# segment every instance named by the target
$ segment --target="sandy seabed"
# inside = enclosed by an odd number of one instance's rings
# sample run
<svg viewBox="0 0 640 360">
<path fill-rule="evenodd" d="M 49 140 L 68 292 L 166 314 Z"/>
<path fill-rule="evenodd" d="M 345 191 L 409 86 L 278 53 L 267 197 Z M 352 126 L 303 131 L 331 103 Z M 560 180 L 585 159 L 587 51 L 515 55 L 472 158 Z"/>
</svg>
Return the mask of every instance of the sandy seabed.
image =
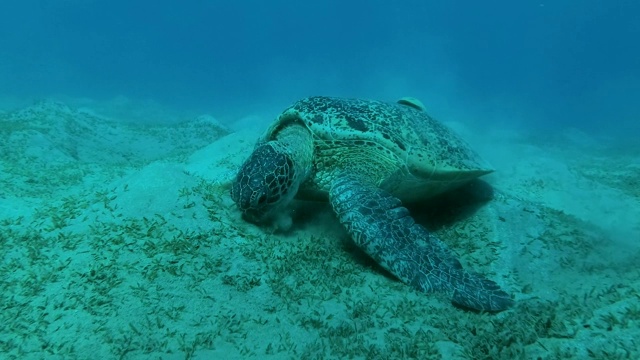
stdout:
<svg viewBox="0 0 640 360">
<path fill-rule="evenodd" d="M 445 295 L 418 293 L 384 272 L 352 245 L 325 203 L 297 202 L 293 216 L 294 226 L 284 234 L 243 222 L 229 197 L 229 184 L 243 159 L 249 154 L 261 129 L 230 130 L 208 115 L 167 123 L 148 122 L 143 125 L 54 101 L 43 101 L 16 110 L 0 111 L 0 358 L 7 359 L 445 359 L 640 359 L 640 157 L 640 150 L 597 140 L 573 130 L 545 137 L 499 130 L 473 139 L 474 147 L 497 167 L 497 172 L 466 188 L 412 210 L 416 218 L 458 253 L 464 266 L 487 275 L 516 297 L 515 308 L 496 314 L 476 313 L 453 307 Z M 490 187 L 494 190 L 491 200 L 471 201 L 462 195 Z"/>
</svg>

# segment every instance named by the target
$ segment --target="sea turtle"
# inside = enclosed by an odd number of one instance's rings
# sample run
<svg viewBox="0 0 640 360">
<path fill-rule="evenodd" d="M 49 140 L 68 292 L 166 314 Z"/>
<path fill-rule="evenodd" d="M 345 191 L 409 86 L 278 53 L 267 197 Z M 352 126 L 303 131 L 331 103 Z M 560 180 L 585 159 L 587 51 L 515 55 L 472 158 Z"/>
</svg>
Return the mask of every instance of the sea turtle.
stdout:
<svg viewBox="0 0 640 360">
<path fill-rule="evenodd" d="M 416 223 L 401 202 L 422 200 L 464 184 L 493 170 L 469 146 L 450 130 L 427 114 L 422 103 L 412 98 L 404 98 L 396 103 L 317 96 L 299 100 L 282 113 L 259 140 L 253 152 L 241 167 L 231 187 L 231 196 L 247 220 L 257 223 L 272 221 L 296 195 L 301 198 L 328 199 L 337 217 L 357 245 L 380 265 L 408 285 L 425 292 L 440 290 L 450 294 L 455 305 L 482 311 L 501 311 L 513 305 L 511 297 L 494 282 L 478 274 L 464 270 L 454 253 L 424 227 Z"/>
</svg>

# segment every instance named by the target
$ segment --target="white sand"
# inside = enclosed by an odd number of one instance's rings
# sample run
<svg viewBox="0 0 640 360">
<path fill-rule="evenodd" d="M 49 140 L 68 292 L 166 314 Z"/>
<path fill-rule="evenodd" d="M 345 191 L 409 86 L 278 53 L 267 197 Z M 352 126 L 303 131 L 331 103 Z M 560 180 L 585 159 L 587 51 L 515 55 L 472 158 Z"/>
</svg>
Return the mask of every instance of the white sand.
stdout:
<svg viewBox="0 0 640 360">
<path fill-rule="evenodd" d="M 487 359 L 540 358 L 636 358 L 640 353 L 639 267 L 640 241 L 640 164 L 636 149 L 614 148 L 571 130 L 545 141 L 523 134 L 499 132 L 470 139 L 498 170 L 484 179 L 495 188 L 495 198 L 488 203 L 451 206 L 434 215 L 434 208 L 416 217 L 460 254 L 463 264 L 492 278 L 516 297 L 516 307 L 499 314 L 478 314 L 454 308 L 444 295 L 418 293 L 384 273 L 350 244 L 326 204 L 301 203 L 295 208 L 293 229 L 283 235 L 243 222 L 228 195 L 229 183 L 269 118 L 249 116 L 226 129 L 210 117 L 193 118 L 185 122 L 166 121 L 134 125 L 119 108 L 114 119 L 103 118 L 87 107 L 79 111 L 60 103 L 44 102 L 16 111 L 0 112 L 0 239 L 2 300 L 0 346 L 3 357 L 21 359 L 185 359 L 236 359 L 248 357 L 282 359 L 465 358 Z"/>
</svg>

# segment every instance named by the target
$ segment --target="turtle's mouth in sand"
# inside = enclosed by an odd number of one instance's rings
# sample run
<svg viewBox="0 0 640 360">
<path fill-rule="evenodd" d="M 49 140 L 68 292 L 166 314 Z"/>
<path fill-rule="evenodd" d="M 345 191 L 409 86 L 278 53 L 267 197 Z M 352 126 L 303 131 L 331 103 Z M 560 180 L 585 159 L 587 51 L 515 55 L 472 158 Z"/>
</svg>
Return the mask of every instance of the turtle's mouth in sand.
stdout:
<svg viewBox="0 0 640 360">
<path fill-rule="evenodd" d="M 242 211 L 242 216 L 243 220 L 259 225 L 267 223 L 270 217 L 269 212 L 261 211 L 258 209 L 247 209 Z"/>
<path fill-rule="evenodd" d="M 262 194 L 258 191 L 248 191 L 247 187 L 237 180 L 233 185 L 231 195 L 238 208 L 242 213 L 243 219 L 249 222 L 257 224 L 264 223 L 274 207 L 267 204 L 266 195 Z"/>
</svg>

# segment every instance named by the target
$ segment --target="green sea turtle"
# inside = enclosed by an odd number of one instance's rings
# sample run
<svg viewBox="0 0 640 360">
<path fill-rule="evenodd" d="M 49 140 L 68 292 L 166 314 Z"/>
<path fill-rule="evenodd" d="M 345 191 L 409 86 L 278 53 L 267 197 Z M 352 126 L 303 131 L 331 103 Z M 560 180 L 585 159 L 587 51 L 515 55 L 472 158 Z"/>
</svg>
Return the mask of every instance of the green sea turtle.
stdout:
<svg viewBox="0 0 640 360">
<path fill-rule="evenodd" d="M 282 113 L 258 142 L 253 152 L 240 169 L 232 185 L 231 196 L 248 221 L 263 223 L 274 219 L 295 197 L 317 199 L 328 198 L 335 213 L 356 244 L 380 265 L 406 284 L 425 292 L 444 291 L 450 294 L 455 305 L 485 311 L 501 311 L 513 305 L 511 297 L 494 282 L 478 274 L 464 270 L 454 253 L 441 241 L 413 220 L 401 201 L 418 201 L 459 186 L 493 170 L 453 132 L 429 116 L 420 102 L 412 98 L 403 98 L 395 104 L 369 100 L 323 97 L 309 97 L 296 102 Z"/>
</svg>

